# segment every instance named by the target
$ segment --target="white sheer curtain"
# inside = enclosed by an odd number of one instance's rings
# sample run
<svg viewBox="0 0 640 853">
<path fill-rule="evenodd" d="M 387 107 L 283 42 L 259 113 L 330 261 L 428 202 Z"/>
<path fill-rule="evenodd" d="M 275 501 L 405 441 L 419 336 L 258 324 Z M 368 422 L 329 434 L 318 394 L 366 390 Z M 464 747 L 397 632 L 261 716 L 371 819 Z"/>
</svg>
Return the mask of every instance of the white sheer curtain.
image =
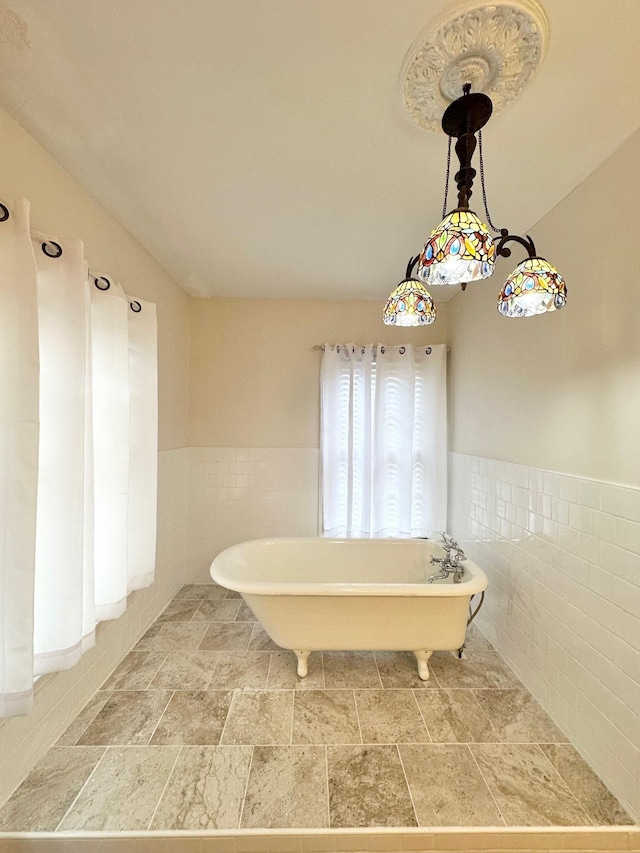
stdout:
<svg viewBox="0 0 640 853">
<path fill-rule="evenodd" d="M 157 514 L 158 418 L 157 321 L 155 304 L 136 299 L 132 304 L 134 309 L 140 306 L 140 311 L 128 310 L 129 393 L 129 464 L 128 487 L 128 523 L 127 527 L 128 551 L 127 564 L 128 590 L 133 591 L 148 586 L 154 579 L 156 555 Z"/>
<path fill-rule="evenodd" d="M 22 201 L 13 207 L 10 218 L 0 224 L 0 315 L 2 326 L 0 337 L 0 614 L 0 682 L 2 694 L 0 708 L 5 717 L 24 712 L 31 700 L 33 674 L 33 603 L 37 497 L 39 378 L 37 275 L 29 231 L 29 202 Z"/>
<path fill-rule="evenodd" d="M 428 347 L 369 345 L 360 348 L 352 344 L 332 346 L 325 344 L 321 373 L 322 436 L 321 440 L 323 524 L 325 535 L 355 537 L 392 537 L 425 536 L 446 528 L 447 496 L 446 349 L 443 344 Z"/>
<path fill-rule="evenodd" d="M 333 536 L 367 537 L 371 535 L 371 515 L 373 399 L 372 388 L 374 349 L 372 344 L 361 347 L 349 344 L 332 347 L 325 345 L 321 370 L 323 522 L 326 535 Z"/>
<path fill-rule="evenodd" d="M 91 435 L 91 414 L 86 404 L 90 375 L 87 354 L 90 338 L 88 273 L 81 242 L 77 240 L 59 241 L 64 251 L 60 257 L 51 257 L 42 251 L 42 240 L 34 239 L 33 247 L 37 271 L 38 329 L 40 352 L 40 384 L 39 407 L 40 437 L 37 471 L 38 487 L 35 564 L 34 612 L 34 673 L 39 675 L 71 667 L 94 641 L 95 616 L 92 553 L 85 554 L 85 539 L 91 532 L 92 521 L 91 506 L 85 506 L 85 494 L 91 494 L 91 475 L 86 479 L 88 450 L 85 446 Z"/>
<path fill-rule="evenodd" d="M 34 676 L 71 667 L 94 642 L 95 622 L 121 615 L 128 591 L 152 583 L 155 563 L 157 432 L 157 338 L 155 306 L 139 300 L 131 303 L 117 284 L 89 275 L 79 240 L 56 240 L 62 251 L 57 258 L 42 252 L 43 238 L 30 236 L 28 202 L 19 202 L 0 226 L 0 470 L 0 717 L 30 712 Z M 46 249 L 56 255 L 55 245 L 47 241 Z"/>
</svg>

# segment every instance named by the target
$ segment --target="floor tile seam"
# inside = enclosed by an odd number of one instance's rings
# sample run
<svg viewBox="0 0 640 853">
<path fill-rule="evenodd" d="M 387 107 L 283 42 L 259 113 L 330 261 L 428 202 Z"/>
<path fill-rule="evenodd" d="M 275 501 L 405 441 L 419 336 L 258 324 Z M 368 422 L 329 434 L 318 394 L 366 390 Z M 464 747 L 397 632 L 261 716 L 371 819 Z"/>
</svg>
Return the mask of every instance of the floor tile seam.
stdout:
<svg viewBox="0 0 640 853">
<path fill-rule="evenodd" d="M 204 599 L 202 599 L 198 604 L 190 620 L 187 620 L 191 622 L 195 621 L 199 621 L 200 620 L 195 620 L 195 617 L 198 612 L 202 606 Z"/>
<path fill-rule="evenodd" d="M 64 821 L 70 813 L 78 800 L 81 794 L 87 786 L 97 769 L 104 759 L 108 752 L 109 746 L 104 746 L 102 754 L 92 769 L 84 783 L 80 788 L 68 808 L 65 812 L 55 828 L 54 832 L 58 832 Z"/>
<path fill-rule="evenodd" d="M 295 713 L 295 702 L 296 690 L 292 689 L 291 692 L 291 721 L 289 739 L 289 745 L 292 746 L 293 744 L 293 736 Z"/>
<path fill-rule="evenodd" d="M 470 744 L 466 744 L 467 749 L 472 758 L 472 759 L 475 764 L 489 794 L 496 807 L 497 811 L 505 826 L 509 826 L 502 812 L 491 788 L 482 770 Z"/>
<path fill-rule="evenodd" d="M 421 825 L 418 816 L 417 811 L 414 800 L 413 795 L 404 764 L 399 746 L 396 743 L 396 750 L 399 758 L 400 764 L 412 807 L 416 823 L 416 826 L 420 827 Z"/>
<path fill-rule="evenodd" d="M 160 744 L 150 743 L 139 744 L 131 743 L 119 743 L 115 742 L 106 744 L 92 744 L 79 746 L 69 747 L 74 749 L 97 748 L 101 747 L 106 749 L 115 748 L 124 750 L 145 749 L 151 748 L 156 749 L 174 748 L 184 746 L 192 746 L 196 747 L 207 746 L 216 746 L 220 744 L 191 744 L 187 743 L 183 744 L 175 743 Z"/>
<path fill-rule="evenodd" d="M 487 720 L 489 724 L 491 731 L 495 733 L 497 737 L 500 737 L 500 733 L 498 732 L 497 728 L 493 723 L 489 715 L 484 709 L 477 696 L 476 695 L 475 690 L 482 688 L 476 688 L 471 690 L 471 694 L 473 698 L 480 710 L 480 712 Z"/>
<path fill-rule="evenodd" d="M 584 806 L 578 796 L 572 791 L 562 775 L 544 751 L 538 741 L 534 745 L 550 766 L 570 796 L 576 803 L 578 807 L 584 814 L 588 821 L 588 826 L 596 826 L 598 825 Z"/>
<path fill-rule="evenodd" d="M 238 692 L 238 688 L 233 688 L 235 689 L 231 689 L 231 699 L 228 706 L 227 711 L 222 729 L 220 733 L 218 743 L 217 745 L 222 746 L 224 734 L 226 730 L 227 724 L 231 715 L 231 711 Z"/>
<path fill-rule="evenodd" d="M 539 746 L 539 743 L 531 741 L 515 741 L 517 742 L 462 740 L 432 741 L 427 742 L 423 741 L 400 740 L 386 741 L 358 741 L 352 740 L 346 741 L 308 740 L 300 741 L 294 740 L 290 743 L 284 741 L 258 744 L 252 743 L 241 743 L 227 744 L 219 743 L 193 744 L 189 743 L 181 744 L 183 746 L 225 746 L 223 747 L 266 745 L 283 747 L 294 746 L 363 746 L 372 747 L 401 745 L 406 746 L 438 747 L 447 746 L 518 746 Z M 161 747 L 169 746 L 174 747 L 179 744 L 148 744 L 143 746 L 131 744 L 108 744 L 122 748 L 146 748 L 146 746 Z M 550 745 L 567 746 L 567 743 L 549 744 Z M 81 749 L 87 747 L 67 747 L 65 748 Z M 92 749 L 101 745 L 91 745 Z"/>
<path fill-rule="evenodd" d="M 273 657 L 273 653 L 269 651 L 269 661 L 265 680 L 265 684 L 264 688 L 265 690 L 274 689 L 274 690 L 279 688 L 268 688 L 270 674 L 272 665 Z"/>
<path fill-rule="evenodd" d="M 377 660 L 375 655 L 375 651 L 372 651 L 372 656 L 378 677 L 380 684 L 380 689 L 384 689 L 384 687 Z"/>
<path fill-rule="evenodd" d="M 360 739 L 360 743 L 363 744 L 364 742 L 361 723 L 355 693 L 355 689 L 351 689 L 352 697 L 356 714 L 356 718 L 357 720 Z"/>
<path fill-rule="evenodd" d="M 486 690 L 501 691 L 507 689 L 520 689 L 518 688 L 514 688 L 492 687 L 484 685 L 476 685 L 472 687 L 452 687 L 441 683 L 441 686 L 437 689 L 448 690 Z"/>
<path fill-rule="evenodd" d="M 422 719 L 428 736 L 431 743 L 435 742 L 430 731 L 424 714 L 423 713 L 417 698 L 416 692 L 419 688 L 411 690 L 416 705 L 419 713 Z"/>
<path fill-rule="evenodd" d="M 324 651 L 320 651 L 321 664 L 322 670 L 322 679 L 323 689 L 326 690 L 326 679 L 324 659 Z"/>
<path fill-rule="evenodd" d="M 152 744 L 152 740 L 160 723 L 164 717 L 168 708 L 176 693 L 176 691 L 165 691 L 170 693 L 170 696 L 164 708 L 160 714 L 151 734 L 146 744 L 142 746 L 151 746 L 156 744 Z"/>
<path fill-rule="evenodd" d="M 219 666 L 220 660 L 220 652 L 213 650 L 206 650 L 215 655 L 215 657 L 213 660 L 213 665 L 209 674 L 209 678 L 207 682 L 207 687 L 203 689 L 207 691 L 211 690 L 224 689 L 222 688 L 212 687 L 212 683 L 216 672 Z M 179 688 L 180 690 L 189 688 Z"/>
<path fill-rule="evenodd" d="M 65 746 L 83 746 L 78 744 L 78 742 L 86 732 L 89 727 L 90 727 L 104 707 L 110 696 L 107 696 L 105 700 L 87 724 L 78 735 L 73 744 L 69 744 Z M 71 722 L 67 728 L 75 722 L 82 712 L 83 708 Z M 90 701 L 94 698 L 95 694 L 93 695 L 89 701 Z M 56 747 L 55 743 L 52 748 Z"/>
<path fill-rule="evenodd" d="M 169 653 L 165 651 L 164 656 L 161 661 L 157 668 L 147 683 L 147 685 L 144 689 L 145 691 L 149 689 L 151 684 L 156 676 L 159 672 L 163 665 Z M 158 652 L 159 655 L 163 652 Z"/>
<path fill-rule="evenodd" d="M 241 808 L 240 809 L 237 828 L 241 830 L 249 784 L 253 764 L 253 760 L 255 752 L 255 746 L 251 745 L 251 753 L 245 782 Z"/>
<path fill-rule="evenodd" d="M 166 780 L 148 824 L 146 831 L 150 831 L 157 812 L 168 786 L 184 747 L 181 745 L 178 750 L 176 757 L 170 771 L 169 772 Z"/>
<path fill-rule="evenodd" d="M 324 744 L 325 762 L 325 777 L 327 796 L 327 827 L 331 829 L 331 819 L 330 796 L 329 784 L 328 755 L 328 745 Z"/>
</svg>

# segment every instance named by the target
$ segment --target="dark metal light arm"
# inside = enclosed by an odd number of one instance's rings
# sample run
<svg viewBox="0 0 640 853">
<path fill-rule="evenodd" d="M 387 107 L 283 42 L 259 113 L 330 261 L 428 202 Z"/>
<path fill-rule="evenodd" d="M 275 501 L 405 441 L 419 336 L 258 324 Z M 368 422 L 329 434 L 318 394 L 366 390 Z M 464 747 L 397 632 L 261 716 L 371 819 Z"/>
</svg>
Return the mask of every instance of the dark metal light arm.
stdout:
<svg viewBox="0 0 640 853">
<path fill-rule="evenodd" d="M 407 265 L 406 272 L 405 280 L 411 279 L 415 267 L 421 255 L 416 255 L 415 257 L 411 257 Z"/>
<path fill-rule="evenodd" d="M 513 234 L 509 234 L 508 230 L 503 228 L 500 231 L 501 236 L 497 244 L 496 253 L 498 256 L 511 257 L 511 249 L 506 246 L 506 243 L 513 241 L 522 245 L 527 250 L 529 258 L 537 257 L 535 245 L 531 237 L 527 234 L 525 238 Z"/>
</svg>

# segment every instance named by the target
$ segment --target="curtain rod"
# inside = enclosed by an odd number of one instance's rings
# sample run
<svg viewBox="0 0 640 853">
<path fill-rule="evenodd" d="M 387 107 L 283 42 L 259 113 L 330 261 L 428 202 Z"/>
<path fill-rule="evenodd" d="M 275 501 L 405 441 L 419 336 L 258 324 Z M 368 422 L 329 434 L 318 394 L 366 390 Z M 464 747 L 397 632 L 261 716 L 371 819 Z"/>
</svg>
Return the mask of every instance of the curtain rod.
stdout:
<svg viewBox="0 0 640 853">
<path fill-rule="evenodd" d="M 324 351 L 325 347 L 324 343 L 321 345 L 317 344 L 312 347 L 313 350 L 319 350 Z M 373 352 L 377 351 L 377 345 L 373 345 Z M 450 352 L 450 348 L 448 347 L 447 346 L 446 351 L 448 353 Z M 362 348 L 360 345 L 358 348 Z M 429 346 L 428 344 L 425 346 Z"/>
</svg>

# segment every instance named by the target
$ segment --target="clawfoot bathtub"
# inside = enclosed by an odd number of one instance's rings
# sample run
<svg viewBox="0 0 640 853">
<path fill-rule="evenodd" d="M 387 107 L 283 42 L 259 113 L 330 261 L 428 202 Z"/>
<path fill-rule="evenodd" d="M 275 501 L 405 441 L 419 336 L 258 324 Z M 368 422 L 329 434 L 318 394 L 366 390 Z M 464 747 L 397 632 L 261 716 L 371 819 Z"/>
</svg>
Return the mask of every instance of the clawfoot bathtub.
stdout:
<svg viewBox="0 0 640 853">
<path fill-rule="evenodd" d="M 420 679 L 429 679 L 428 661 L 433 651 L 458 649 L 464 644 L 470 597 L 487 588 L 488 580 L 483 571 L 469 559 L 463 563 L 465 571 L 460 583 L 453 583 L 453 577 L 429 583 L 428 578 L 438 572 L 430 562 L 431 555 L 442 557 L 444 552 L 436 541 L 407 539 L 351 539 L 275 538 L 250 541 L 230 547 L 216 557 L 211 566 L 211 577 L 219 584 L 240 593 L 274 642 L 281 647 L 295 651 L 298 661 L 298 676 L 306 677 L 308 655 L 315 650 L 411 650 L 416 657 Z"/>
</svg>

